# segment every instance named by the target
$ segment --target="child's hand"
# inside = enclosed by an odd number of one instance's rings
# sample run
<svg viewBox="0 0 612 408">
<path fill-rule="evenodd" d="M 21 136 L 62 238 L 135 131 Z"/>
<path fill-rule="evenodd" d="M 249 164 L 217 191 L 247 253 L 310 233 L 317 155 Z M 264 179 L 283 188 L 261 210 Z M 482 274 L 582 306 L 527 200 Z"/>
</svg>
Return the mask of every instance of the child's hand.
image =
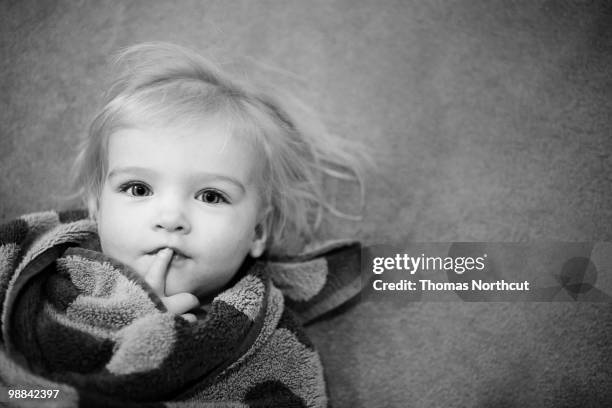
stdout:
<svg viewBox="0 0 612 408">
<path fill-rule="evenodd" d="M 156 294 L 158 295 L 169 312 L 180 315 L 187 320 L 191 322 L 196 322 L 196 317 L 193 313 L 185 313 L 199 306 L 199 300 L 193 294 L 185 292 L 166 297 L 165 291 L 165 283 L 168 267 L 172 257 L 173 251 L 167 247 L 158 252 L 154 259 L 152 264 L 144 278 Z"/>
</svg>

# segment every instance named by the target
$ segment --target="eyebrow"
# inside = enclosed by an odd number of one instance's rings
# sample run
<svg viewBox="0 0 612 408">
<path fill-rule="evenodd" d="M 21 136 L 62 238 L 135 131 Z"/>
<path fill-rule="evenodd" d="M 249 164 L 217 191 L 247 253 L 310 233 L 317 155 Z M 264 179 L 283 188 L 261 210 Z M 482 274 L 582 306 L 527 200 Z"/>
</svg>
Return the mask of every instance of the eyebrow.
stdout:
<svg viewBox="0 0 612 408">
<path fill-rule="evenodd" d="M 200 180 L 207 180 L 224 181 L 234 185 L 241 189 L 244 193 L 246 190 L 245 186 L 240 181 L 233 177 L 221 174 L 200 172 L 190 174 L 190 178 Z M 109 179 L 116 177 L 122 174 L 133 174 L 141 176 L 155 176 L 156 172 L 143 167 L 131 166 L 126 166 L 122 167 L 117 167 L 112 169 L 109 173 L 107 177 Z"/>
</svg>

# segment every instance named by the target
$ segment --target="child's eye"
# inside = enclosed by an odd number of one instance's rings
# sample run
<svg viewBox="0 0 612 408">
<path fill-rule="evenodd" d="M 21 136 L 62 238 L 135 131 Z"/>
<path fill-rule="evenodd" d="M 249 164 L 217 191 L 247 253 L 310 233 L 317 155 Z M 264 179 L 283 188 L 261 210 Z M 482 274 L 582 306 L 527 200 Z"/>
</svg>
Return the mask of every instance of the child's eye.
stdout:
<svg viewBox="0 0 612 408">
<path fill-rule="evenodd" d="M 228 201 L 223 194 L 215 190 L 209 189 L 200 192 L 196 195 L 196 199 L 208 204 L 212 204 L 229 203 L 229 199 Z"/>
<path fill-rule="evenodd" d="M 152 191 L 146 184 L 138 182 L 132 182 L 124 184 L 120 187 L 120 191 L 132 196 L 137 197 L 141 197 L 148 196 L 152 195 Z"/>
</svg>

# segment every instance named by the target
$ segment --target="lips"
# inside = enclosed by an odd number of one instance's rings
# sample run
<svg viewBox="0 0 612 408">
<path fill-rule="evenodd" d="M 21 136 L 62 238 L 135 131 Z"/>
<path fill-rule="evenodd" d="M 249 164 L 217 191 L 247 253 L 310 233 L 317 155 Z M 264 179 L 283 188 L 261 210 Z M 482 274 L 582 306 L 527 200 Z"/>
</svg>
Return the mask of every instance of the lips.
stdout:
<svg viewBox="0 0 612 408">
<path fill-rule="evenodd" d="M 180 250 L 174 247 L 168 246 L 161 246 L 163 247 L 158 247 L 146 253 L 149 255 L 155 255 L 161 250 L 166 248 L 170 248 L 173 252 L 173 259 L 186 259 L 190 258 L 190 257 Z"/>
</svg>

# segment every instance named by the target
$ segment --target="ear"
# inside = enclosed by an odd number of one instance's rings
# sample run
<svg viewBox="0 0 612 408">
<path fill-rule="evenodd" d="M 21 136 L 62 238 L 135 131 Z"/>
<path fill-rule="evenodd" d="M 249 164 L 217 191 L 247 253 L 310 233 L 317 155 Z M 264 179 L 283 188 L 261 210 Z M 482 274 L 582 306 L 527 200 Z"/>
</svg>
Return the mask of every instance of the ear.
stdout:
<svg viewBox="0 0 612 408">
<path fill-rule="evenodd" d="M 268 237 L 268 223 L 267 221 L 270 211 L 269 207 L 263 214 L 258 223 L 255 227 L 254 232 L 254 236 L 253 240 L 251 244 L 250 253 L 251 257 L 256 258 L 260 257 L 266 249 Z"/>
</svg>

